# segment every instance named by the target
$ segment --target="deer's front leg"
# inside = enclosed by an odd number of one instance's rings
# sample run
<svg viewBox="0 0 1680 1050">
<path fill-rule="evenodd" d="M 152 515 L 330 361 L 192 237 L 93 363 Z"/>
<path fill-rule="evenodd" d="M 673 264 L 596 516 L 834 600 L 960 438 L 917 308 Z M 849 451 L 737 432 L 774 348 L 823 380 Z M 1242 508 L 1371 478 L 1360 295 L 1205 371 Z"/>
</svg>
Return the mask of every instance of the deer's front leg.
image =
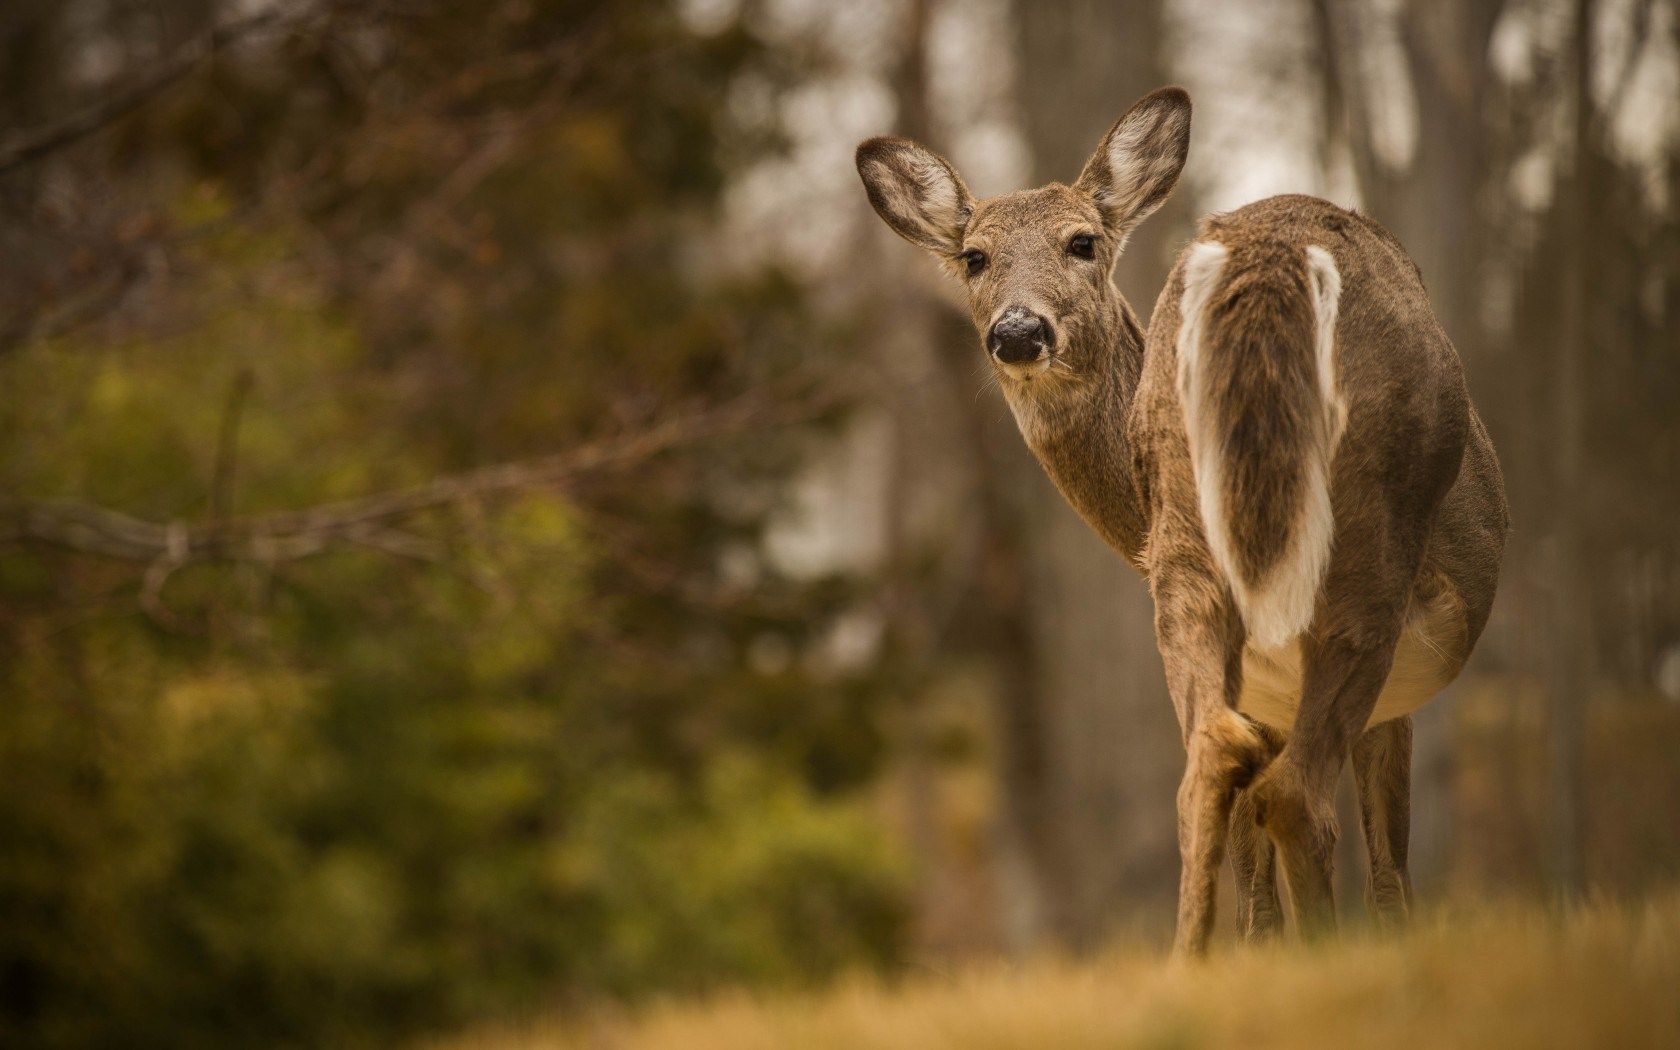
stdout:
<svg viewBox="0 0 1680 1050">
<path fill-rule="evenodd" d="M 1362 734 L 1353 748 L 1353 765 L 1369 865 L 1366 904 L 1381 925 L 1394 926 L 1407 919 L 1411 894 L 1407 862 L 1410 808 L 1410 767 L 1412 736 L 1410 716 L 1375 725 Z"/>
<path fill-rule="evenodd" d="M 1234 710 L 1240 686 L 1242 634 L 1223 587 L 1200 569 L 1181 566 L 1154 573 L 1157 633 L 1169 685 L 1185 737 L 1187 760 L 1177 799 L 1181 870 L 1175 943 L 1176 955 L 1193 956 L 1205 953 L 1214 920 L 1218 878 L 1235 794 L 1264 760 L 1265 745 L 1254 726 Z"/>
<path fill-rule="evenodd" d="M 1275 875 L 1275 850 L 1269 838 L 1257 822 L 1253 797 L 1246 788 L 1237 794 L 1231 810 L 1228 845 L 1235 889 L 1238 930 L 1244 940 L 1254 942 L 1276 935 L 1282 929 L 1282 912 Z M 1270 761 L 1282 746 L 1282 736 L 1262 725 L 1255 725 L 1267 747 L 1266 761 Z"/>
</svg>

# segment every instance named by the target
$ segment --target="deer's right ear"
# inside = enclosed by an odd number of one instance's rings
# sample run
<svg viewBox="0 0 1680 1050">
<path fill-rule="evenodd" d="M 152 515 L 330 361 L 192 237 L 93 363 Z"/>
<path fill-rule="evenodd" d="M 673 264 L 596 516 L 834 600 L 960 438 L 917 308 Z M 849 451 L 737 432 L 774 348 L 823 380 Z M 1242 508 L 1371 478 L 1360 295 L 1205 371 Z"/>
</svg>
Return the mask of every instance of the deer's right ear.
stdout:
<svg viewBox="0 0 1680 1050">
<path fill-rule="evenodd" d="M 914 244 L 945 256 L 955 255 L 961 248 L 963 232 L 973 209 L 974 199 L 952 166 L 940 156 L 905 138 L 879 137 L 863 142 L 856 151 L 856 164 L 871 203 L 877 213 L 894 231 Z"/>
<path fill-rule="evenodd" d="M 1189 95 L 1181 88 L 1167 86 L 1141 98 L 1110 129 L 1074 184 L 1075 188 L 1089 194 L 1103 214 L 1105 225 L 1124 237 L 1168 198 L 1187 159 L 1192 109 Z"/>
</svg>

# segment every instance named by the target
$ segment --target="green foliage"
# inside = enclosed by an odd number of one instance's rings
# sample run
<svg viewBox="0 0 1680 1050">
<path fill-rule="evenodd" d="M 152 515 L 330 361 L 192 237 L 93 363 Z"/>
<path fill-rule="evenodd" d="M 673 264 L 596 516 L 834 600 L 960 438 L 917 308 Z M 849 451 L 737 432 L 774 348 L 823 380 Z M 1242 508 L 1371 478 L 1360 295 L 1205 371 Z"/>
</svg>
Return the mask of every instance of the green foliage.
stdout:
<svg viewBox="0 0 1680 1050">
<path fill-rule="evenodd" d="M 783 984 L 896 960 L 903 926 L 903 865 L 867 811 L 883 748 L 872 681 L 825 671 L 810 656 L 849 595 L 845 581 L 787 581 L 753 552 L 779 479 L 797 464 L 797 442 L 749 434 L 572 491 L 445 508 L 402 524 L 410 554 L 345 546 L 296 562 L 191 565 L 148 583 L 145 568 L 42 547 L 0 547 L 0 1003 L 0 1041 L 52 1045 L 352 1045 L 549 1003 L 743 980 Z M 307 506 L 548 449 L 763 385 L 815 350 L 798 285 L 776 272 L 700 281 L 679 262 L 721 182 L 721 93 L 739 68 L 780 77 L 741 33 L 696 40 L 658 3 L 427 5 L 381 28 L 387 61 L 353 101 L 332 93 L 343 70 L 288 52 L 272 70 L 228 63 L 119 136 L 177 237 L 168 280 L 119 324 L 30 343 L 0 361 L 0 486 L 27 498 L 83 499 L 156 520 L 205 520 L 222 497 L 236 515 Z M 480 179 L 439 200 L 468 143 L 484 141 L 486 113 L 518 130 Z M 513 57 L 543 50 L 588 56 L 562 105 L 546 89 L 565 69 L 521 75 Z M 786 667 L 755 671 L 746 655 L 765 636 L 789 650 Z M 725 552 L 753 563 L 751 587 L 724 578 Z"/>
<path fill-rule="evenodd" d="M 423 578 L 402 589 L 403 611 L 354 628 L 337 621 L 352 611 L 297 604 L 264 620 L 294 639 L 227 654 L 172 653 L 132 618 L 77 631 L 9 662 L 0 755 L 17 789 L 0 800 L 5 950 L 13 994 L 43 1042 L 101 1043 L 121 1032 L 149 1045 L 342 1039 L 382 1028 L 458 1020 L 565 990 L 577 994 L 820 976 L 848 963 L 891 961 L 899 871 L 855 801 L 814 793 L 799 771 L 748 739 L 682 773 L 633 741 L 644 726 L 601 727 L 593 675 L 573 681 L 568 603 L 540 624 L 475 608 L 446 581 Z M 355 587 L 378 570 L 362 555 L 362 573 L 319 564 L 322 587 Z M 77 683 L 43 664 L 73 661 Z"/>
</svg>

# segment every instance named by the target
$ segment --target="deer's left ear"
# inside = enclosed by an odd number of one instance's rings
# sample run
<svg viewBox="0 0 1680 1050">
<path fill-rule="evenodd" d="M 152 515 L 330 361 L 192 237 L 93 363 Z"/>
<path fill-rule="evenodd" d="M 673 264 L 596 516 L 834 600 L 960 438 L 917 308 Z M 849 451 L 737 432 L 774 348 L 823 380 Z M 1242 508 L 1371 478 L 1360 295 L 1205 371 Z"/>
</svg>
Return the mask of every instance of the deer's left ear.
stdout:
<svg viewBox="0 0 1680 1050">
<path fill-rule="evenodd" d="M 939 155 L 905 138 L 884 137 L 867 140 L 856 149 L 856 164 L 871 204 L 883 220 L 906 240 L 937 254 L 951 256 L 960 250 L 963 233 L 974 207 L 973 197 L 951 164 Z"/>
<path fill-rule="evenodd" d="M 1124 237 L 1163 203 L 1173 189 L 1187 158 L 1192 110 L 1189 95 L 1179 87 L 1165 87 L 1143 97 L 1126 112 L 1109 131 L 1075 183 L 1075 188 L 1088 194 L 1102 211 L 1106 227 Z"/>
</svg>

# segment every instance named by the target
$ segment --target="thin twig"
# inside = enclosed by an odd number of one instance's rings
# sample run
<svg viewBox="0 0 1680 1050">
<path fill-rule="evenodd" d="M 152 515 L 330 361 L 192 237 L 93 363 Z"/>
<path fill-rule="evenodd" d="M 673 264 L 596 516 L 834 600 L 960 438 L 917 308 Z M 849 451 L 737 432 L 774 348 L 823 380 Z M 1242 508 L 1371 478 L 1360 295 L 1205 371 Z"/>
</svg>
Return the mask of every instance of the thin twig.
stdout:
<svg viewBox="0 0 1680 1050">
<path fill-rule="evenodd" d="M 100 130 L 136 109 L 186 76 L 219 49 L 233 44 L 264 29 L 291 26 L 312 15 L 316 8 L 311 4 L 306 4 L 288 13 L 278 3 L 253 15 L 214 27 L 180 48 L 175 53 L 125 88 L 113 92 L 63 120 L 0 146 L 0 173 L 36 160 Z"/>
<path fill-rule="evenodd" d="M 209 518 L 213 521 L 224 521 L 231 515 L 237 468 L 238 440 L 244 405 L 254 381 L 254 374 L 248 366 L 238 371 L 231 385 L 219 429 L 216 453 L 209 496 Z"/>
</svg>

